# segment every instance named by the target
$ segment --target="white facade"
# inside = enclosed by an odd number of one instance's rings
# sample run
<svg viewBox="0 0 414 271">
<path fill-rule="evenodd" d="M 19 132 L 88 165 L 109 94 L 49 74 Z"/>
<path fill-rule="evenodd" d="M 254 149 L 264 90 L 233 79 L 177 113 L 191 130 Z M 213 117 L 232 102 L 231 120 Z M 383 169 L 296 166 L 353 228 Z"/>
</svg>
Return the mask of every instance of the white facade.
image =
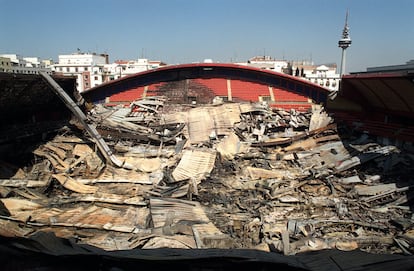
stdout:
<svg viewBox="0 0 414 271">
<path fill-rule="evenodd" d="M 118 74 L 122 77 L 127 75 L 131 75 L 137 73 L 149 70 L 158 68 L 163 65 L 163 63 L 159 61 L 151 61 L 147 59 L 139 59 L 137 60 L 124 61 L 120 60 L 115 62 L 115 64 L 119 65 L 116 67 L 116 74 Z"/>
<path fill-rule="evenodd" d="M 58 55 L 59 62 L 53 65 L 53 69 L 52 70 L 56 73 L 61 74 L 65 76 L 76 76 L 76 83 L 78 91 L 81 92 L 92 87 L 98 86 L 104 82 L 103 75 L 104 66 L 108 63 L 108 55 L 104 54 L 86 53 L 76 53 L 69 55 Z"/>
<path fill-rule="evenodd" d="M 252 58 L 251 58 L 247 61 L 249 62 L 240 63 L 236 63 L 236 64 L 249 66 L 254 67 L 261 69 L 270 70 L 277 72 L 283 72 L 284 69 L 288 67 L 288 62 L 284 60 L 277 60 L 269 56 L 257 56 Z"/>
<path fill-rule="evenodd" d="M 336 72 L 336 66 L 332 67 L 329 67 L 325 65 L 321 65 L 319 66 L 315 66 L 313 70 L 309 71 L 304 69 L 304 75 L 301 77 L 303 78 L 321 86 L 327 88 L 332 91 L 336 91 L 339 90 L 340 76 L 341 75 Z"/>
<path fill-rule="evenodd" d="M 58 56 L 59 62 L 57 62 L 61 65 L 66 65 L 70 66 L 79 65 L 86 65 L 90 66 L 92 65 L 107 64 L 108 60 L 108 59 L 107 55 L 103 54 L 100 55 L 87 53 L 75 53 L 77 54 L 65 55 L 60 55 Z"/>
<path fill-rule="evenodd" d="M 106 82 L 118 79 L 122 77 L 135 74 L 141 72 L 158 68 L 165 65 L 165 64 L 160 61 L 151 61 L 147 59 L 140 59 L 136 60 L 131 60 L 127 61 L 121 60 L 116 61 L 113 63 L 104 65 L 103 72 L 103 82 Z"/>
<path fill-rule="evenodd" d="M 10 58 L 8 58 L 0 56 L 0 72 L 8 72 L 10 73 L 12 69 L 11 61 Z"/>
<path fill-rule="evenodd" d="M 306 80 L 319 85 L 328 89 L 332 91 L 336 91 L 339 89 L 340 75 L 336 71 L 336 64 L 326 65 L 321 65 L 319 66 L 315 65 L 310 61 L 290 62 L 283 60 L 277 60 L 269 56 L 256 56 L 243 63 L 236 63 L 234 64 L 242 65 L 259 68 L 260 69 L 271 70 L 277 72 L 286 73 L 292 75 L 301 79 Z"/>
<path fill-rule="evenodd" d="M 0 58 L 1 58 L 3 63 L 8 63 L 7 67 L 2 64 L 0 71 L 21 74 L 38 74 L 40 70 L 48 73 L 51 73 L 51 66 L 46 64 L 48 63 L 42 60 L 37 57 L 22 57 L 16 54 L 0 54 Z"/>
<path fill-rule="evenodd" d="M 114 63 L 109 63 L 107 54 L 93 54 L 79 53 L 68 55 L 59 55 L 59 63 L 53 65 L 53 72 L 68 76 L 77 76 L 77 88 L 80 93 L 90 88 L 95 87 L 103 83 L 140 72 L 160 67 L 163 63 L 159 61 L 150 61 L 147 59 L 142 59 L 127 61 L 117 61 Z"/>
</svg>

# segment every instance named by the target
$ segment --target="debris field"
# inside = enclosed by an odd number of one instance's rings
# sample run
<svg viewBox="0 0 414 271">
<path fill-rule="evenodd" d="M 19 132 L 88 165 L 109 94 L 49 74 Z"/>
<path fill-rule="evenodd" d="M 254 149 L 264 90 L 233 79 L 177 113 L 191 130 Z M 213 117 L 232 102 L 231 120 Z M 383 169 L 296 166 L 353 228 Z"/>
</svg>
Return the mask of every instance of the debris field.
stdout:
<svg viewBox="0 0 414 271">
<path fill-rule="evenodd" d="M 414 161 L 414 149 L 410 143 L 375 137 L 366 133 L 357 133 L 340 124 L 320 106 L 315 105 L 310 112 L 288 111 L 273 109 L 262 103 L 224 103 L 220 101 L 210 105 L 172 105 L 163 97 L 148 97 L 127 105 L 111 106 L 96 105 L 87 114 L 87 122 L 95 128 L 121 165 L 115 165 L 106 159 L 83 125 L 75 118 L 51 137 L 33 146 L 31 162 L 23 167 L 4 162 L 0 163 L 0 235 L 8 237 L 29 237 L 40 231 L 54 233 L 57 237 L 70 238 L 81 244 L 88 244 L 107 250 L 170 248 L 249 248 L 290 255 L 314 250 L 333 249 L 348 251 L 357 249 L 372 253 L 413 254 L 414 234 L 412 207 L 412 177 Z"/>
</svg>

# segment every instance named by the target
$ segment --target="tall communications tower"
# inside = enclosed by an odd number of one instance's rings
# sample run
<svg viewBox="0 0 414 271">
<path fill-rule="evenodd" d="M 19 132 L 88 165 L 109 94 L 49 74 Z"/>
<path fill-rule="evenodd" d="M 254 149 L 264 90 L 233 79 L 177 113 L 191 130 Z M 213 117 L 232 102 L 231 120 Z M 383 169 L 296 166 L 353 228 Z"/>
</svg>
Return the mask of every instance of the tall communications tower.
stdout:
<svg viewBox="0 0 414 271">
<path fill-rule="evenodd" d="M 345 72 L 346 54 L 346 49 L 350 46 L 352 42 L 349 34 L 348 17 L 349 12 L 348 10 L 346 14 L 345 25 L 342 34 L 342 38 L 340 39 L 338 43 L 338 47 L 342 48 L 341 66 L 340 69 L 340 77 L 342 77 Z"/>
</svg>

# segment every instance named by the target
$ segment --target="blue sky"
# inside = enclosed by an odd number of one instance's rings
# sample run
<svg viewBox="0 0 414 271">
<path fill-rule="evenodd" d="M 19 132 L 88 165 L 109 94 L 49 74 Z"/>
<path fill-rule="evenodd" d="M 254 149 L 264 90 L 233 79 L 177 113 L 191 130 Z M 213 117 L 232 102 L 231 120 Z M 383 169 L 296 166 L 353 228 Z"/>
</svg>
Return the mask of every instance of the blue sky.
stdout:
<svg viewBox="0 0 414 271">
<path fill-rule="evenodd" d="M 366 67 L 403 64 L 414 57 L 414 0 L 297 0 L 293 1 L 263 0 L 83 0 L 0 0 L 0 53 L 15 53 L 25 56 L 35 56 L 57 60 L 59 54 L 71 54 L 79 48 L 85 52 L 108 52 L 111 62 L 120 59 L 136 59 L 142 57 L 154 60 L 161 60 L 169 64 L 198 62 L 208 58 L 221 62 L 244 61 L 253 56 L 266 54 L 278 59 L 295 60 L 313 60 L 315 64 L 332 63 L 340 64 L 341 51 L 337 44 L 342 32 L 347 8 L 350 13 L 349 22 L 352 45 L 347 51 L 347 72 L 365 71 Z"/>
</svg>

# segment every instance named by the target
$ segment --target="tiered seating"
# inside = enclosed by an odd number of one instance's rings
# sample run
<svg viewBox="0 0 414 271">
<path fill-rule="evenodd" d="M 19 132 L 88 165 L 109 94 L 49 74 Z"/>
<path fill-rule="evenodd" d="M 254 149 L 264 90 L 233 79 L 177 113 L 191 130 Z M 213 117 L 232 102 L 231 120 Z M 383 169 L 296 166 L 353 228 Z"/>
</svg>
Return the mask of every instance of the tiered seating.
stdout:
<svg viewBox="0 0 414 271">
<path fill-rule="evenodd" d="M 210 102 L 214 96 L 228 96 L 228 86 L 226 78 L 215 78 L 203 79 L 200 78 L 196 79 L 192 79 L 187 87 L 187 96 L 197 97 L 197 102 L 206 103 Z M 244 101 L 255 102 L 259 101 L 259 96 L 270 96 L 268 85 L 241 80 L 232 79 L 230 82 L 233 101 Z M 287 110 L 294 109 L 300 111 L 305 111 L 312 107 L 307 97 L 281 89 L 273 88 L 275 101 L 270 103 L 271 107 L 281 108 Z M 171 101 L 180 103 L 184 102 L 188 102 L 183 92 L 184 87 L 182 82 L 163 82 L 149 85 L 145 95 L 150 96 L 165 95 L 170 96 Z M 133 89 L 115 94 L 110 97 L 110 103 L 121 103 L 130 102 L 134 100 L 142 98 L 144 94 L 144 85 Z"/>
<path fill-rule="evenodd" d="M 269 89 L 267 85 L 241 80 L 231 80 L 231 85 L 232 95 L 234 99 L 239 99 L 245 101 L 250 101 L 255 102 L 259 100 L 258 96 L 270 96 L 269 91 Z"/>
<path fill-rule="evenodd" d="M 203 79 L 199 78 L 197 79 L 193 79 L 193 82 L 204 86 L 213 91 L 216 96 L 228 96 L 227 85 L 227 79 L 223 78 L 219 78 Z"/>
<path fill-rule="evenodd" d="M 139 99 L 143 97 L 145 86 L 141 86 L 136 88 L 121 92 L 114 94 L 109 99 L 111 103 L 116 103 L 131 102 L 137 99 Z M 148 85 L 148 89 L 146 95 L 147 96 L 153 96 L 157 95 L 157 91 L 164 83 L 162 82 L 160 83 L 152 84 Z"/>
<path fill-rule="evenodd" d="M 159 82 L 161 83 L 156 83 L 148 85 L 148 89 L 146 93 L 146 96 L 155 96 L 159 95 L 158 90 L 166 83 L 164 82 Z"/>
<path fill-rule="evenodd" d="M 334 116 L 336 123 L 341 121 L 347 124 L 351 128 L 362 132 L 366 132 L 373 135 L 384 137 L 398 139 L 413 142 L 414 140 L 414 126 L 400 123 L 380 121 L 373 117 L 366 118 L 363 113 L 355 114 L 348 112 L 334 112 Z"/>
<path fill-rule="evenodd" d="M 121 92 L 114 94 L 109 98 L 110 102 L 113 103 L 130 102 L 142 97 L 144 91 L 144 87 L 142 86 L 136 88 Z"/>
<path fill-rule="evenodd" d="M 311 103 L 308 102 L 308 97 L 291 92 L 281 89 L 277 88 L 273 88 L 273 92 L 275 97 L 275 101 L 272 105 L 272 107 L 285 109 L 286 110 L 294 109 L 298 111 L 306 111 L 311 108 Z"/>
<path fill-rule="evenodd" d="M 283 102 L 307 102 L 308 100 L 309 99 L 305 96 L 294 93 L 286 90 L 275 88 L 273 88 L 275 99 L 276 102 L 280 101 Z"/>
<path fill-rule="evenodd" d="M 234 101 L 248 101 L 255 102 L 259 101 L 259 96 L 270 96 L 268 85 L 241 80 L 231 79 L 231 92 Z M 275 98 L 275 102 L 270 104 L 271 106 L 287 110 L 294 109 L 300 111 L 305 111 L 311 108 L 311 104 L 308 101 L 308 97 L 294 93 L 281 89 L 273 88 Z M 210 79 L 193 79 L 193 82 L 205 86 L 213 91 L 216 96 L 228 96 L 227 83 L 227 79 L 223 78 L 214 78 Z"/>
</svg>

